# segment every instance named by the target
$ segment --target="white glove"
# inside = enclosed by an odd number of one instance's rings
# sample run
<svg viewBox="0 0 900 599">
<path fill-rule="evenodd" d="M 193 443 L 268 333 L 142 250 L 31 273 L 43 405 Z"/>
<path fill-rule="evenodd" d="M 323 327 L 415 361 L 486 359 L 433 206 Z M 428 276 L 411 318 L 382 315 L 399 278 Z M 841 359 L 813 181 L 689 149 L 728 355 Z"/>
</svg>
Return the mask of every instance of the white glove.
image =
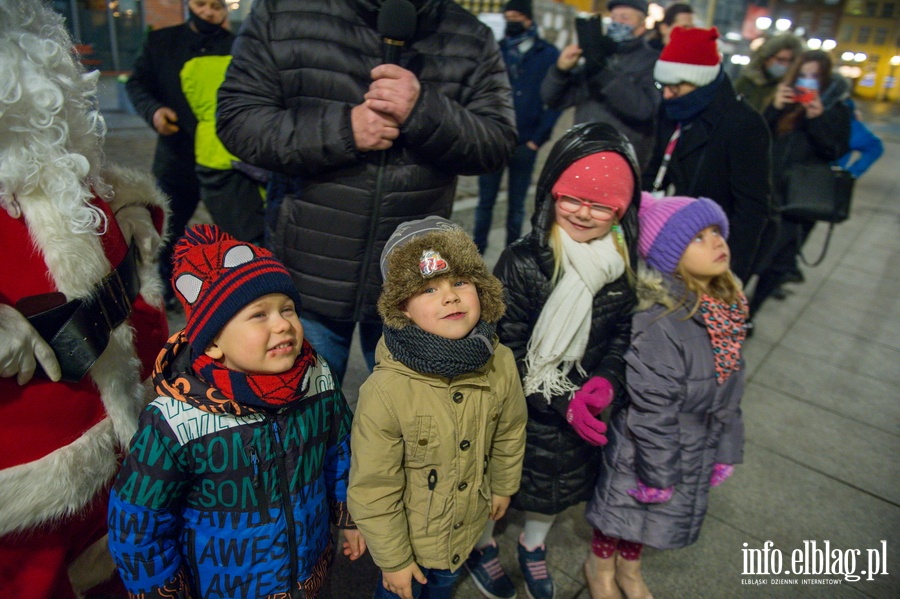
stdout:
<svg viewBox="0 0 900 599">
<path fill-rule="evenodd" d="M 137 204 L 131 204 L 120 209 L 114 214 L 128 246 L 135 241 L 142 260 L 146 264 L 155 260 L 161 240 L 150 215 L 149 209 L 145 206 Z"/>
<path fill-rule="evenodd" d="M 19 311 L 8 305 L 0 304 L 0 377 L 8 378 L 16 375 L 18 385 L 24 385 L 34 376 L 37 360 L 51 380 L 58 381 L 61 377 L 61 370 L 55 355 L 49 344 L 41 338 L 39 334 Z"/>
</svg>

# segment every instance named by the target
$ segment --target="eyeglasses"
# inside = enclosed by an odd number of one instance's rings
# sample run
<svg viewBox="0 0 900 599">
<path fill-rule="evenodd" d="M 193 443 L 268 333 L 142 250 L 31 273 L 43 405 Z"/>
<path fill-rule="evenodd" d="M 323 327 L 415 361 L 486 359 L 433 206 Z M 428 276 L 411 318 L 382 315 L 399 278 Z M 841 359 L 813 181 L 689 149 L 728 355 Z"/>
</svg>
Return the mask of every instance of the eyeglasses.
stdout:
<svg viewBox="0 0 900 599">
<path fill-rule="evenodd" d="M 590 202 L 567 195 L 556 195 L 557 204 L 565 211 L 571 213 L 578 212 L 583 205 L 589 207 L 590 216 L 594 219 L 600 221 L 608 221 L 614 218 L 615 212 L 614 208 L 597 203 Z"/>
<path fill-rule="evenodd" d="M 786 56 L 784 55 L 779 55 L 777 54 L 770 57 L 771 61 L 784 65 L 789 66 L 793 61 L 793 55 Z"/>
<path fill-rule="evenodd" d="M 678 96 L 681 90 L 681 86 L 686 82 L 681 82 L 674 84 L 666 84 L 659 82 L 653 82 L 656 88 L 661 91 L 667 91 L 674 96 Z"/>
</svg>

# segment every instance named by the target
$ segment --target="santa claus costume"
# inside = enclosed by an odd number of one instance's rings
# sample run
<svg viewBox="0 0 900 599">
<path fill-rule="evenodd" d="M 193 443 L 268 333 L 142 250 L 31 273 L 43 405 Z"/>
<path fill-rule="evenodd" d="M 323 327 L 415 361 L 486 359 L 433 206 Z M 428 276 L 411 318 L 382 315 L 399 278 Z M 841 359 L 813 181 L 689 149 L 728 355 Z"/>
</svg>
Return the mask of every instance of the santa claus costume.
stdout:
<svg viewBox="0 0 900 599">
<path fill-rule="evenodd" d="M 71 52 L 72 44 L 59 15 L 34 0 L 3 0 L 0 9 L 0 167 L 0 237 L 4 251 L 0 280 L 0 599 L 75 598 L 115 573 L 106 549 L 106 499 L 121 456 L 135 430 L 138 413 L 149 398 L 143 381 L 167 335 L 161 285 L 154 260 L 166 214 L 166 200 L 147 175 L 103 164 L 101 145 L 106 126 L 96 110 L 97 72 L 86 74 Z M 72 313 L 52 339 L 41 338 L 32 325 L 54 308 Z M 78 335 L 86 326 L 100 342 L 90 346 Z M 88 371 L 82 375 L 66 366 L 73 355 Z M 63 354 L 58 341 L 65 332 L 73 340 Z"/>
</svg>

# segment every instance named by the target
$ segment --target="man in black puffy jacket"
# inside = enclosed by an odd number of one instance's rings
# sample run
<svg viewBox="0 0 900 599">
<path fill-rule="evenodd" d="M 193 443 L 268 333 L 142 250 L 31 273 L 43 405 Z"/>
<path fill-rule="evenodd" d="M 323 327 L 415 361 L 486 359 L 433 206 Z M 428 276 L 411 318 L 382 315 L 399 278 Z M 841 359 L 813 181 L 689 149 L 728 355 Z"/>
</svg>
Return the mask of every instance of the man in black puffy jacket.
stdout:
<svg viewBox="0 0 900 599">
<path fill-rule="evenodd" d="M 376 26 L 383 0 L 257 0 L 235 43 L 232 62 L 218 96 L 218 133 L 227 148 L 247 163 L 288 175 L 300 188 L 283 199 L 271 245 L 276 255 L 287 265 L 303 297 L 301 316 L 306 336 L 342 379 L 355 323 L 360 323 L 360 339 L 369 368 L 374 364 L 374 348 L 382 331 L 375 306 L 382 286 L 378 260 L 386 240 L 401 222 L 433 215 L 450 217 L 457 175 L 476 175 L 503 168 L 516 144 L 515 120 L 505 65 L 489 29 L 451 0 L 414 0 L 416 31 L 400 50 L 398 64 L 383 64 L 384 41 Z"/>
</svg>

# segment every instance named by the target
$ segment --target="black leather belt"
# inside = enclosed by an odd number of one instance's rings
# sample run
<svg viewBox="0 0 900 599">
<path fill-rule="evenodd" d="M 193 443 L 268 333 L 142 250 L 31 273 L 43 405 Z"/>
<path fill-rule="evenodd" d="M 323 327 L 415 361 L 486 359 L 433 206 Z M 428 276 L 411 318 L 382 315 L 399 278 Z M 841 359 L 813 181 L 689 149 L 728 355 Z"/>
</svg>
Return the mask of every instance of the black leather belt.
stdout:
<svg viewBox="0 0 900 599">
<path fill-rule="evenodd" d="M 62 380 L 76 382 L 81 380 L 107 347 L 112 330 L 124 322 L 130 314 L 132 304 L 138 293 L 140 286 L 134 246 L 131 246 L 120 264 L 98 284 L 89 298 L 85 300 L 76 299 L 59 306 L 28 316 L 29 321 L 54 350 L 62 372 Z"/>
</svg>

